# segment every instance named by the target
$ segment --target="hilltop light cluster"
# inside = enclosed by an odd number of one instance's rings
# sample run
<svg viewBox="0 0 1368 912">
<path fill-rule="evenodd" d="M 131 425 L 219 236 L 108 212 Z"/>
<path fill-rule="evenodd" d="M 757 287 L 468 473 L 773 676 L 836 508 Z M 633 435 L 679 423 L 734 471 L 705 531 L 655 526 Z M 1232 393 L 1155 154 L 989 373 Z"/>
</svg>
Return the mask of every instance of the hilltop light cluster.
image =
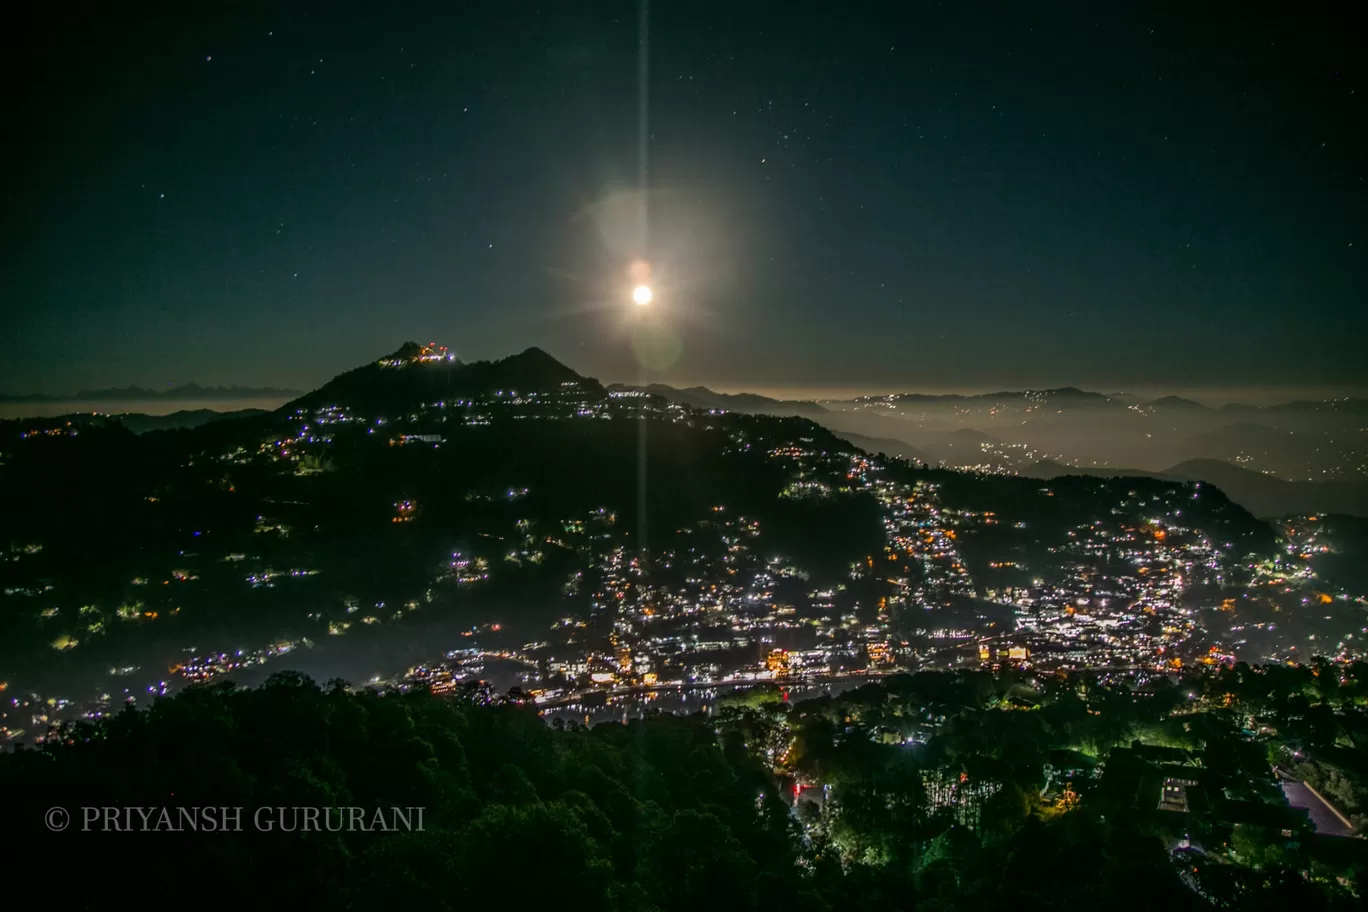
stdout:
<svg viewBox="0 0 1368 912">
<path fill-rule="evenodd" d="M 447 363 L 458 363 L 459 359 L 445 346 L 439 345 L 435 342 L 430 342 L 426 345 L 407 347 L 395 355 L 377 362 L 381 367 L 402 367 L 416 364 Z"/>
</svg>

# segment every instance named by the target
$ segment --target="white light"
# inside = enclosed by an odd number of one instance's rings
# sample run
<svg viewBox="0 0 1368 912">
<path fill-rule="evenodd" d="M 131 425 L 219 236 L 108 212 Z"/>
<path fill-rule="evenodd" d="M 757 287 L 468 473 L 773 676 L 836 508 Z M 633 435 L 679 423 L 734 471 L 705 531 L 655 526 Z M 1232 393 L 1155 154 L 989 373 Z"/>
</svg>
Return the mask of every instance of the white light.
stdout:
<svg viewBox="0 0 1368 912">
<path fill-rule="evenodd" d="M 638 285 L 633 289 L 632 296 L 635 303 L 639 305 L 648 305 L 653 299 L 653 293 L 650 287 L 645 285 Z"/>
</svg>

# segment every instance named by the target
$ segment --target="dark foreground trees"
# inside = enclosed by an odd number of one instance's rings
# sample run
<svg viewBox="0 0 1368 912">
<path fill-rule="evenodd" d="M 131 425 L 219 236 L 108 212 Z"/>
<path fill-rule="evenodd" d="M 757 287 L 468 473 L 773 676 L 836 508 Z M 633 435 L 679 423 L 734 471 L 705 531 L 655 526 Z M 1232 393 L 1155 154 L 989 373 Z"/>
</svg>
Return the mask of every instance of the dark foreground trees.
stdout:
<svg viewBox="0 0 1368 912">
<path fill-rule="evenodd" d="M 40 888 L 63 908 L 104 905 L 131 897 L 157 902 L 301 908 L 547 909 L 566 910 L 847 909 L 1195 909 L 1211 907 L 1180 879 L 1161 842 L 1127 824 L 1077 812 L 1042 820 L 1013 808 L 985 809 L 980 831 L 928 820 L 916 764 L 844 765 L 845 814 L 864 814 L 861 840 L 879 836 L 878 850 L 855 862 L 813 842 L 785 802 L 771 773 L 744 744 L 757 731 L 716 719 L 658 716 L 626 725 L 551 727 L 526 707 L 475 705 L 457 698 L 353 692 L 286 673 L 251 691 L 210 685 L 69 733 L 68 742 L 0 757 L 7 885 L 24 893 Z M 102 814 L 86 832 L 84 807 L 161 809 L 241 807 L 240 828 L 227 832 L 110 832 Z M 422 830 L 297 832 L 302 808 L 422 808 Z M 52 832 L 52 807 L 69 814 L 67 828 Z M 1024 791 L 1013 785 L 1002 804 L 1020 803 Z M 265 832 L 255 824 L 261 808 L 275 825 Z"/>
</svg>

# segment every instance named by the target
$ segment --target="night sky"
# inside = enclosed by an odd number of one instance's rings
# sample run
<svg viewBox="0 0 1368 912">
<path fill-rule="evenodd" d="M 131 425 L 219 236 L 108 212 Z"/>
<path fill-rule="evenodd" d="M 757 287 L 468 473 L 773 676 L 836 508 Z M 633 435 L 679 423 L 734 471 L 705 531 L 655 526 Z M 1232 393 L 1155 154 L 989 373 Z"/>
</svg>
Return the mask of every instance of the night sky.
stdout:
<svg viewBox="0 0 1368 912">
<path fill-rule="evenodd" d="M 68 392 L 83 387 L 187 382 L 307 387 L 412 340 L 435 340 L 474 360 L 540 346 L 580 371 L 609 380 L 637 380 L 632 339 L 650 332 L 653 378 L 734 388 L 946 389 L 1062 385 L 1115 388 L 1368 386 L 1367 150 L 1362 56 L 1350 24 L 1307 6 L 1277 19 L 1250 4 L 1117 10 L 1126 4 L 653 3 L 649 14 L 647 235 L 639 235 L 639 4 L 596 0 L 582 3 L 103 4 L 100 13 L 65 4 L 5 31 L 12 71 L 7 108 L 0 392 Z M 634 311 L 627 268 L 640 255 L 653 265 L 657 302 Z"/>
</svg>

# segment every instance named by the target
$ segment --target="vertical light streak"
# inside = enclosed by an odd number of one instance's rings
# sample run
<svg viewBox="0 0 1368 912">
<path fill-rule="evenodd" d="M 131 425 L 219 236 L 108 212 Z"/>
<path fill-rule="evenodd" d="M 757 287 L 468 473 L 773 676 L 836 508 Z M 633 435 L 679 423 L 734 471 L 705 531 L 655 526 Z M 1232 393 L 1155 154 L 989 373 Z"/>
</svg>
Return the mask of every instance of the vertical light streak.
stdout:
<svg viewBox="0 0 1368 912">
<path fill-rule="evenodd" d="M 649 0 L 641 0 L 639 10 L 638 53 L 638 223 L 637 230 L 639 255 L 648 262 L 647 249 L 648 227 L 647 194 L 648 143 L 649 4 Z M 646 402 L 642 400 L 638 431 L 638 550 L 642 564 L 642 570 L 646 570 L 647 536 L 647 425 Z M 644 389 L 646 385 L 645 366 L 638 357 L 639 373 L 639 386 Z"/>
</svg>

